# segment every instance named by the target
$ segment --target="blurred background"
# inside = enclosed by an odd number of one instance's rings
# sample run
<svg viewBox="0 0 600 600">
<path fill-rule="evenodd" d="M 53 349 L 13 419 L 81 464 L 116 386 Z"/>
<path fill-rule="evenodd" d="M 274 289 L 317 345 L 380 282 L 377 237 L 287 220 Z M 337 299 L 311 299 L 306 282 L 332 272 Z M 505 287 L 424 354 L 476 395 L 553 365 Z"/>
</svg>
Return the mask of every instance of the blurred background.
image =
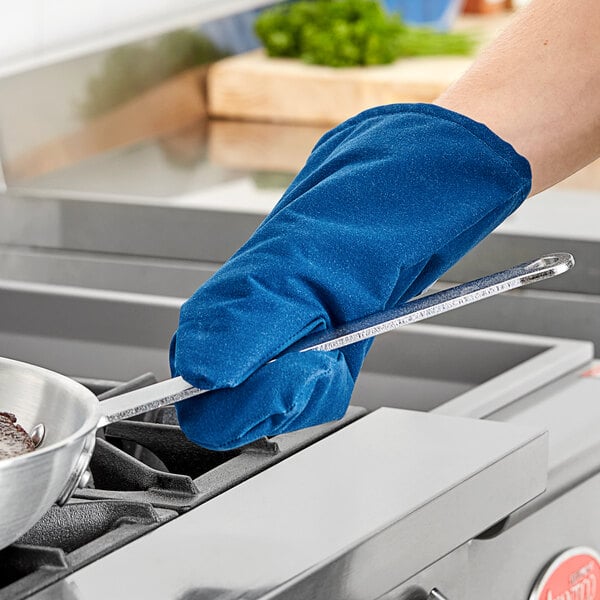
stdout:
<svg viewBox="0 0 600 600">
<path fill-rule="evenodd" d="M 245 239 L 277 201 L 324 131 L 367 107 L 396 102 L 431 102 L 468 68 L 481 49 L 510 21 L 523 2 L 500 0 L 349 0 L 280 3 L 266 0 L 86 0 L 27 0 L 3 3 L 0 25 L 0 185 L 0 244 L 23 248 L 223 262 Z M 501 227 L 509 234 L 596 239 L 593 215 L 600 190 L 600 166 L 596 162 L 524 207 Z M 206 227 L 213 213 L 250 215 L 239 227 L 228 217 L 200 240 L 182 234 L 182 223 L 196 231 Z M 29 268 L 0 258 L 13 277 L 22 278 Z M 281 10 L 294 18 L 281 24 Z M 295 27 L 304 26 L 301 45 Z M 200 282 L 192 278 L 187 294 Z"/>
<path fill-rule="evenodd" d="M 424 26 L 443 32 L 470 34 L 473 48 L 459 56 L 442 47 L 439 55 L 419 39 L 408 38 L 410 56 L 402 57 L 392 64 L 329 69 L 291 60 L 265 57 L 254 28 L 257 16 L 277 3 L 257 0 L 172 0 L 118 1 L 27 0 L 4 3 L 0 29 L 0 156 L 5 185 L 13 195 L 90 199 L 105 201 L 166 202 L 171 205 L 208 202 L 222 206 L 248 206 L 266 213 L 300 167 L 316 141 L 329 127 L 369 106 L 394 102 L 431 101 L 468 67 L 480 48 L 506 24 L 520 3 L 504 0 L 385 0 L 381 6 L 390 15 L 399 15 L 409 25 Z M 596 189 L 600 184 L 597 164 L 572 178 L 562 186 Z"/>
</svg>

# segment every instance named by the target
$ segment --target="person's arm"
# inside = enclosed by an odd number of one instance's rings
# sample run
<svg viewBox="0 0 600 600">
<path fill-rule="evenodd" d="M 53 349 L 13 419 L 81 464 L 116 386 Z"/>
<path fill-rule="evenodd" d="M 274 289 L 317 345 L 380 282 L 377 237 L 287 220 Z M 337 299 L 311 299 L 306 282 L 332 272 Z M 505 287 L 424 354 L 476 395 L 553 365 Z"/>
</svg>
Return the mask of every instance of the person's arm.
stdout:
<svg viewBox="0 0 600 600">
<path fill-rule="evenodd" d="M 436 104 L 465 115 L 485 124 L 529 160 L 532 170 L 532 195 L 555 184 L 600 156 L 600 2 L 596 0 L 533 0 L 530 5 L 520 11 L 510 25 L 480 56 L 469 71 L 437 100 Z"/>
</svg>

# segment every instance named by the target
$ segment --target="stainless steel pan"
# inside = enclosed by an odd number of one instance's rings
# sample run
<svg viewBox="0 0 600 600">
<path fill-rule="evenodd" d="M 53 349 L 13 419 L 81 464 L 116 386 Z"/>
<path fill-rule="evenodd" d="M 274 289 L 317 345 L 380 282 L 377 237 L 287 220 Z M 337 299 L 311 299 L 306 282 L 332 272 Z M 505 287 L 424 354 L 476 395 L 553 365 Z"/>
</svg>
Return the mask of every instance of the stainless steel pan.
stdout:
<svg viewBox="0 0 600 600">
<path fill-rule="evenodd" d="M 64 503 L 76 487 L 89 462 L 94 446 L 97 429 L 113 422 L 202 393 L 179 377 L 99 402 L 89 390 L 69 378 L 42 368 L 7 359 L 0 359 L 0 410 L 15 413 L 21 425 L 29 432 L 40 423 L 46 427 L 44 442 L 33 452 L 0 461 L 0 549 L 15 541 L 43 516 L 53 503 Z M 385 332 L 535 281 L 552 277 L 569 269 L 574 263 L 571 254 L 561 253 L 546 256 L 531 262 L 409 302 L 399 308 L 381 312 L 348 324 L 338 329 L 308 337 L 288 351 L 329 350 L 345 346 Z"/>
</svg>

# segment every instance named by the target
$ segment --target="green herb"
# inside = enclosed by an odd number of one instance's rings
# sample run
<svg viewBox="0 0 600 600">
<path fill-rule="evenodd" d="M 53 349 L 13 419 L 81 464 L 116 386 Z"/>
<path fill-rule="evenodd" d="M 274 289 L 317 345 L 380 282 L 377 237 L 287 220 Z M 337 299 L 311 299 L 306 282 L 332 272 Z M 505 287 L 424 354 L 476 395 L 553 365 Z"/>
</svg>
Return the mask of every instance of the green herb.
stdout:
<svg viewBox="0 0 600 600">
<path fill-rule="evenodd" d="M 90 79 L 87 85 L 86 99 L 80 104 L 80 113 L 86 118 L 95 117 L 131 99 L 171 76 L 190 68 L 215 61 L 225 55 L 209 40 L 201 34 L 188 30 L 177 30 L 160 37 L 152 44 L 137 43 L 116 48 L 107 54 L 100 73 Z"/>
<path fill-rule="evenodd" d="M 270 56 L 298 58 L 307 63 L 341 67 L 390 63 L 402 56 L 436 55 L 443 54 L 468 54 L 474 49 L 475 41 L 471 36 L 461 33 L 441 33 L 428 29 L 411 27 L 404 24 L 398 15 L 388 14 L 377 0 L 303 0 L 295 3 L 279 5 L 265 11 L 255 21 L 255 30 Z"/>
</svg>

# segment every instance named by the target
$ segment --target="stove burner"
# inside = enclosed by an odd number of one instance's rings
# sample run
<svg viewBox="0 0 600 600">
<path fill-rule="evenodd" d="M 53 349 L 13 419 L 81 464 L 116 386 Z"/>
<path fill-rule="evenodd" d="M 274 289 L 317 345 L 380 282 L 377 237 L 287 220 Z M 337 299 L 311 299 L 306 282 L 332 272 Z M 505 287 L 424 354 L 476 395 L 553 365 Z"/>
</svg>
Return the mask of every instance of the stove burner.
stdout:
<svg viewBox="0 0 600 600">
<path fill-rule="evenodd" d="M 15 544 L 0 552 L 0 598 L 21 598 L 44 587 L 68 574 L 75 567 L 81 567 L 128 542 L 164 522 L 174 517 L 177 513 L 140 503 L 106 500 L 108 501 L 73 501 L 63 507 L 53 506 L 44 517 Z"/>
<path fill-rule="evenodd" d="M 365 410 L 352 408 L 341 421 L 279 437 L 277 442 L 264 439 L 236 451 L 216 452 L 203 449 L 188 441 L 178 427 L 174 407 L 166 407 L 129 420 L 115 423 L 98 432 L 96 446 L 90 465 L 91 476 L 85 488 L 78 489 L 71 500 L 63 507 L 53 506 L 39 522 L 12 546 L 0 551 L 0 600 L 21 600 L 184 512 L 191 509 L 361 416 Z M 86 379 L 78 379 L 96 394 L 100 400 L 157 382 L 153 374 L 146 374 L 124 384 Z"/>
</svg>

